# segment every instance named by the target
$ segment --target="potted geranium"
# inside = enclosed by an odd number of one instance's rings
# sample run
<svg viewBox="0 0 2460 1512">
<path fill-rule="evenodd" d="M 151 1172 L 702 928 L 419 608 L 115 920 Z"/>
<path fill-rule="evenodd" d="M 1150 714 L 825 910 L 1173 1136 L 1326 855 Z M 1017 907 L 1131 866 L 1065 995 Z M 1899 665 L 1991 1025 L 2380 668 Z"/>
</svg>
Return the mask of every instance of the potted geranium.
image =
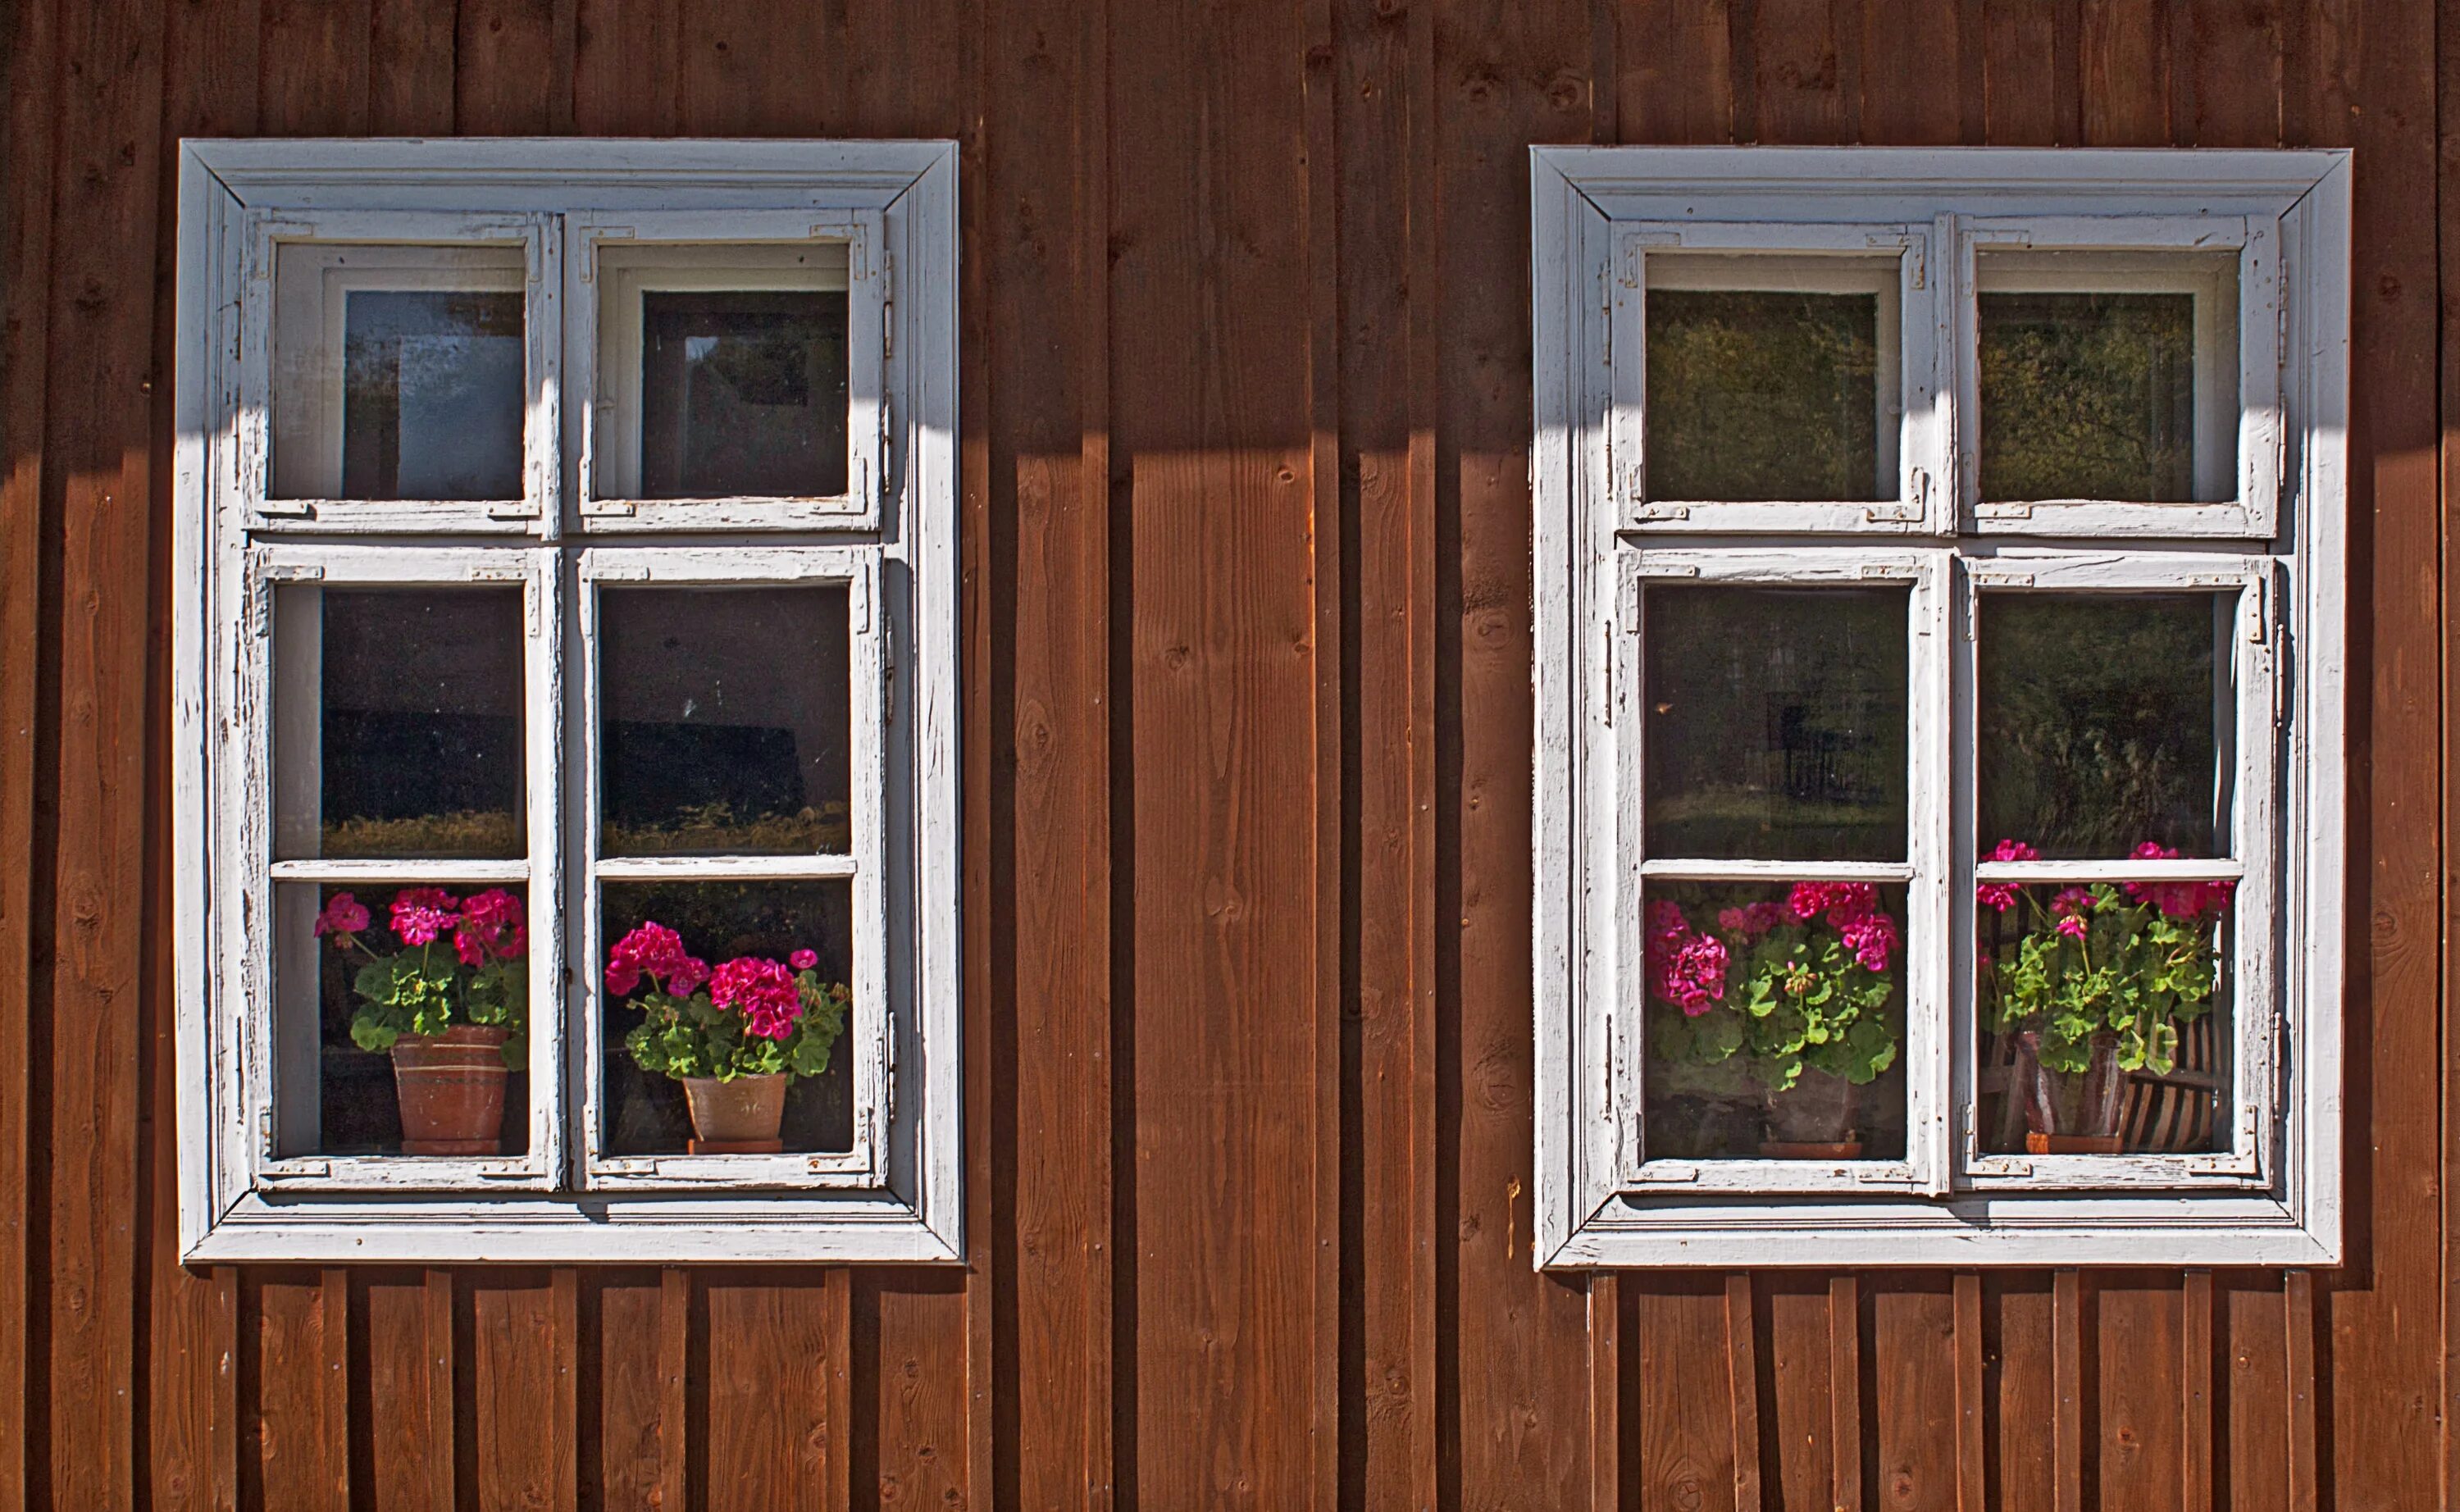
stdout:
<svg viewBox="0 0 2460 1512">
<path fill-rule="evenodd" d="M 1885 1072 L 1898 1054 L 1898 1030 L 1891 1010 L 1896 989 L 1892 964 L 1899 931 L 1871 884 L 1796 883 L 1783 902 L 1746 902 L 1717 910 L 1715 929 L 1694 927 L 1679 904 L 1660 899 L 1648 907 L 1645 961 L 1648 993 L 1661 1007 L 1649 1031 L 1658 1054 L 1710 1066 L 1732 1060 L 1756 1086 L 1764 1101 L 1766 1135 L 1759 1153 L 1771 1159 L 1856 1159 L 1862 1153 L 1855 1125 L 1856 1091 Z"/>
<path fill-rule="evenodd" d="M 787 962 L 745 954 L 713 968 L 689 953 L 675 929 L 646 920 L 610 948 L 604 979 L 610 996 L 632 997 L 646 1017 L 626 1038 L 626 1049 L 643 1072 L 674 1077 L 684 1090 L 697 1138 L 690 1141 L 690 1154 L 777 1153 L 787 1085 L 795 1078 L 823 1074 L 845 1023 L 851 994 L 843 984 L 821 981 L 816 952 L 807 948 L 792 951 Z"/>
<path fill-rule="evenodd" d="M 2018 937 L 1979 973 L 1985 1024 L 2015 1035 L 2014 1092 L 2024 1107 L 2030 1154 L 2118 1154 L 2128 1073 L 2168 1074 L 2174 1069 L 2180 1026 L 2211 1012 L 2218 983 L 2218 926 L 2234 891 L 2230 882 L 2218 881 L 2100 883 L 2029 891 L 2010 884 L 1982 884 L 1979 904 L 2004 917 L 2016 909 Z M 2011 862 L 2036 859 L 2029 845 L 2003 840 L 1992 858 Z M 2179 853 L 2147 841 L 2133 851 L 2135 859 L 2174 859 Z"/>
<path fill-rule="evenodd" d="M 403 948 L 383 954 L 368 943 L 371 913 L 350 892 L 334 892 L 315 920 L 314 930 L 346 955 L 362 958 L 351 987 L 361 1003 L 350 1022 L 352 1041 L 367 1051 L 392 1055 L 406 1155 L 467 1156 L 500 1154 L 507 1072 L 526 1059 L 524 1026 L 528 993 L 525 929 L 520 899 L 497 887 L 460 898 L 437 886 L 397 890 L 390 905 L 390 928 Z"/>
</svg>

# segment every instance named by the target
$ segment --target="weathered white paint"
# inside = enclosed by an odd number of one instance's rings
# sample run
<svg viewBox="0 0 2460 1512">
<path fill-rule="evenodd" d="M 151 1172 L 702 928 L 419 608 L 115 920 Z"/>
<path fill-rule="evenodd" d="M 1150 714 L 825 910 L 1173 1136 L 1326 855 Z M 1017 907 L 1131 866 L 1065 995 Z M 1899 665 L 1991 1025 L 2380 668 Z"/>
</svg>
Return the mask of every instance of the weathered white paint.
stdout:
<svg viewBox="0 0 2460 1512">
<path fill-rule="evenodd" d="M 1536 651 L 1534 929 L 1538 1265 L 2322 1264 L 2339 1257 L 2343 806 L 2343 624 L 2349 188 L 2346 154 L 2323 152 L 1536 148 L 1533 153 Z M 1816 863 L 1647 856 L 1640 808 L 1640 604 L 1648 581 L 1914 582 L 1912 815 L 1905 863 Z M 1640 884 L 1644 880 L 1772 880 L 1801 876 L 1905 884 L 1909 1158 L 1903 1162 L 1649 1161 L 1640 1144 Z M 1976 881 L 2227 878 L 2238 883 L 2230 1149 L 2213 1156 L 1985 1160 L 1970 1135 L 1972 952 Z M 2165 588 L 2234 593 L 2231 854 L 2178 862 L 1981 863 L 1973 822 L 1972 628 L 1978 594 Z M 1926 502 L 1913 475 L 1927 458 L 1939 491 L 1916 518 L 1872 517 L 1859 504 L 1638 503 L 1640 306 L 1649 247 L 1719 248 L 1794 258 L 1849 254 L 1898 237 L 1904 350 L 1899 517 Z M 2218 248 L 2237 253 L 2237 329 L 2198 328 L 2202 371 L 2236 362 L 2235 498 L 2200 506 L 2077 500 L 1997 510 L 1973 498 L 1973 304 L 1976 242 L 2139 254 Z M 1914 295 L 1925 283 L 1937 392 L 1922 405 Z M 1886 549 L 1874 536 L 1935 535 L 1929 550 Z"/>
</svg>

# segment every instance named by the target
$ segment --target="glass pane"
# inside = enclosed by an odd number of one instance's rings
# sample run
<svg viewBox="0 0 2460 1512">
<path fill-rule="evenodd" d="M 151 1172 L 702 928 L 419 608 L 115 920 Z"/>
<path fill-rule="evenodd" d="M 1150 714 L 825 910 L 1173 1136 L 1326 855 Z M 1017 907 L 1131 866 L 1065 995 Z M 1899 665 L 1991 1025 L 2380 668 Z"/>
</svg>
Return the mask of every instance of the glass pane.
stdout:
<svg viewBox="0 0 2460 1512">
<path fill-rule="evenodd" d="M 1900 394 L 1897 353 L 1896 265 L 1891 261 L 1728 258 L 1652 254 L 1645 261 L 1645 496 L 1652 500 L 1849 500 L 1895 499 L 1898 492 L 1896 453 Z"/>
<path fill-rule="evenodd" d="M 1905 858 L 1908 588 L 1811 588 L 1650 585 L 1645 588 L 1645 844 L 1653 857 L 1899 861 Z"/>
<path fill-rule="evenodd" d="M 346 295 L 343 495 L 354 499 L 492 500 L 522 498 L 523 362 L 522 296 L 517 292 L 354 290 Z"/>
<path fill-rule="evenodd" d="M 486 884 L 409 888 L 286 884 L 277 887 L 276 1141 L 280 1155 L 520 1155 L 528 1147 L 528 991 L 525 888 Z"/>
<path fill-rule="evenodd" d="M 2212 1152 L 2229 1150 L 2233 1027 L 2228 962 L 2232 885 L 2213 883 L 1980 885 L 1975 1042 L 1980 1055 L 1977 1136 L 1985 1153 L 2085 1154 Z"/>
<path fill-rule="evenodd" d="M 847 294 L 841 290 L 650 292 L 644 294 L 642 373 L 642 497 L 651 498 L 753 496 L 831 497 L 847 493 L 848 439 Z"/>
<path fill-rule="evenodd" d="M 806 972 L 822 990 L 841 996 L 852 970 L 850 885 L 840 881 L 607 884 L 603 888 L 602 924 L 608 958 L 595 965 L 605 990 L 602 1149 L 614 1157 L 685 1152 L 696 1130 L 680 1076 L 759 1067 L 770 1057 L 788 1067 L 825 1065 L 814 1074 L 789 1074 L 777 1137 L 785 1152 L 839 1152 L 853 1148 L 851 1019 L 863 1004 L 835 1019 L 795 993 L 791 1019 L 771 1022 L 772 1035 L 757 1033 L 755 988 L 733 989 L 729 982 L 757 984 L 774 992 L 778 982 Z M 646 1029 L 666 990 L 682 987 L 690 1004 L 654 1036 Z M 686 957 L 692 963 L 680 973 L 665 968 Z"/>
<path fill-rule="evenodd" d="M 2124 859 L 2149 843 L 2195 858 L 2226 854 L 2235 719 L 2227 652 L 2236 608 L 2234 593 L 2084 594 L 1993 593 L 1983 595 L 1979 614 L 1979 805 L 1982 844 L 2015 841 L 2049 859 Z"/>
<path fill-rule="evenodd" d="M 601 598 L 602 855 L 845 853 L 849 847 L 849 590 L 833 586 L 763 588 L 606 588 Z"/>
<path fill-rule="evenodd" d="M 295 586 L 276 589 L 278 856 L 517 858 L 524 854 L 523 610 L 520 587 L 343 589 Z M 286 702 L 314 695 L 313 710 Z"/>
<path fill-rule="evenodd" d="M 2153 502 L 2224 499 L 2234 496 L 2237 391 L 2235 261 L 2225 258 L 2075 253 L 1983 254 L 1978 306 L 1981 492 L 1987 501 L 2082 499 Z"/>
<path fill-rule="evenodd" d="M 1674 884 L 1652 886 L 1645 901 L 1644 1150 L 1648 1159 L 1897 1160 L 1905 1156 L 1902 888 L 1848 883 L 1803 882 L 1778 884 Z"/>
</svg>

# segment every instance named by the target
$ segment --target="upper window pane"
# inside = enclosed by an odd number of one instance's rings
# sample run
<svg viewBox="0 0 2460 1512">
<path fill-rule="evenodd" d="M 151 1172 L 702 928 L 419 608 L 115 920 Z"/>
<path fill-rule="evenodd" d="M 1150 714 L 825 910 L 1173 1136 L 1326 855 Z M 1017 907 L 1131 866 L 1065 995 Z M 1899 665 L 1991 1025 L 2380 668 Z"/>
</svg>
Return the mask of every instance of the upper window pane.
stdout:
<svg viewBox="0 0 2460 1512">
<path fill-rule="evenodd" d="M 1898 438 L 1901 402 L 1897 259 L 1650 252 L 1645 258 L 1645 497 L 1650 500 L 1873 500 L 1898 498 Z"/>
<path fill-rule="evenodd" d="M 345 589 L 300 585 L 275 590 L 277 855 L 282 858 L 514 858 L 524 854 L 523 647 L 522 590 L 519 587 Z"/>
<path fill-rule="evenodd" d="M 1648 854 L 1663 858 L 1900 861 L 1906 857 L 1908 587 L 1806 588 L 1650 584 L 1645 587 L 1645 841 Z"/>
<path fill-rule="evenodd" d="M 2225 745 L 2235 726 L 2227 652 L 2236 595 L 2210 592 L 2068 594 L 1997 592 L 1983 594 L 1978 614 L 1980 714 L 1977 735 L 1981 844 L 2012 839 L 2048 859 L 2120 859 L 2150 843 L 2190 858 L 2226 855 L 2232 756 Z"/>
<path fill-rule="evenodd" d="M 849 592 L 843 586 L 748 588 L 605 588 L 600 613 L 602 855 L 843 853 L 849 849 Z"/>
<path fill-rule="evenodd" d="M 1977 331 L 1981 498 L 1992 501 L 2077 500 L 2151 502 L 2219 501 L 2234 497 L 2237 432 L 2237 266 L 2235 255 L 1983 251 L 1978 258 Z"/>
<path fill-rule="evenodd" d="M 843 242 L 804 245 L 604 248 L 604 383 L 613 388 L 613 425 L 602 438 L 599 491 L 604 498 L 692 499 L 743 497 L 828 498 L 849 493 L 848 258 Z"/>
<path fill-rule="evenodd" d="M 523 496 L 524 361 L 524 254 L 520 247 L 356 246 L 301 243 L 281 245 L 277 258 L 279 326 L 276 340 L 271 492 L 277 498 L 456 500 L 518 500 Z"/>
</svg>

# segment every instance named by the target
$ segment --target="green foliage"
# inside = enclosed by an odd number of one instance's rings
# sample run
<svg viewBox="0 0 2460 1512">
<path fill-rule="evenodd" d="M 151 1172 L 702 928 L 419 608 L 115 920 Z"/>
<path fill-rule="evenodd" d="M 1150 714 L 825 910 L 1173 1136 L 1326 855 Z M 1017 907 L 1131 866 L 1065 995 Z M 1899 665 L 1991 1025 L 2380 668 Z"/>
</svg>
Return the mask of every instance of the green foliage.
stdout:
<svg viewBox="0 0 2460 1512">
<path fill-rule="evenodd" d="M 361 817 L 324 822 L 320 854 L 339 858 L 451 857 L 505 858 L 521 856 L 526 842 L 517 817 L 508 810 L 465 810 L 409 818 L 383 820 Z"/>
<path fill-rule="evenodd" d="M 355 974 L 352 990 L 364 1001 L 350 1020 L 350 1037 L 363 1051 L 388 1053 L 402 1034 L 435 1035 L 457 1024 L 510 1028 L 513 1033 L 501 1051 L 506 1065 L 516 1069 L 526 1062 L 525 1013 L 527 999 L 527 961 L 498 960 L 474 969 L 460 963 L 450 946 L 442 940 L 367 962 Z"/>
<path fill-rule="evenodd" d="M 2172 917 L 2149 901 L 2131 901 L 2114 884 L 2098 884 L 2089 888 L 2090 910 L 2068 915 L 2087 921 L 2082 938 L 2060 931 L 2061 916 L 2029 893 L 2021 896 L 2031 925 L 2008 956 L 1991 964 L 1981 979 L 1985 1021 L 1992 1029 L 2034 1031 L 2041 1063 L 2048 1071 L 2073 1075 L 2087 1071 L 2094 1039 L 2105 1034 L 2115 1039 L 2119 1068 L 2166 1075 L 2174 1069 L 2179 1023 L 2192 1021 L 2212 1010 L 2217 986 L 2218 951 L 2216 922 L 2208 916 Z"/>
<path fill-rule="evenodd" d="M 1877 497 L 1877 299 L 1869 294 L 1653 288 L 1646 293 L 1647 494 L 1653 500 L 1855 500 Z"/>
<path fill-rule="evenodd" d="M 749 1034 L 744 1013 L 717 1007 L 705 990 L 682 997 L 650 988 L 632 1000 L 644 1011 L 644 1021 L 626 1035 L 626 1046 L 637 1065 L 652 1075 L 729 1080 L 744 1075 L 784 1073 L 796 1077 L 817 1076 L 827 1071 L 835 1045 L 843 1032 L 850 1004 L 850 990 L 842 984 L 820 982 L 814 971 L 804 970 L 795 979 L 802 1011 L 787 1039 L 779 1041 Z"/>
<path fill-rule="evenodd" d="M 1806 1070 L 1828 1073 L 1857 1086 L 1872 1083 L 1896 1062 L 1901 1038 L 1894 969 L 1875 972 L 1855 957 L 1836 927 L 1821 918 L 1798 923 L 1790 918 L 1756 934 L 1729 926 L 1716 931 L 1728 953 L 1724 996 L 1706 1012 L 1691 1016 L 1670 1003 L 1652 1002 L 1648 1031 L 1651 1054 L 1672 1062 L 1706 1068 L 1728 1066 L 1767 1091 L 1791 1091 Z M 1687 1091 L 1727 1092 L 1721 1077 L 1685 1076 Z"/>
<path fill-rule="evenodd" d="M 2186 500 L 2194 497 L 2194 311 L 2192 294 L 1983 292 L 1979 297 L 1979 382 L 1981 404 L 1981 487 L 1988 500 L 2098 499 L 2145 501 Z"/>
</svg>

